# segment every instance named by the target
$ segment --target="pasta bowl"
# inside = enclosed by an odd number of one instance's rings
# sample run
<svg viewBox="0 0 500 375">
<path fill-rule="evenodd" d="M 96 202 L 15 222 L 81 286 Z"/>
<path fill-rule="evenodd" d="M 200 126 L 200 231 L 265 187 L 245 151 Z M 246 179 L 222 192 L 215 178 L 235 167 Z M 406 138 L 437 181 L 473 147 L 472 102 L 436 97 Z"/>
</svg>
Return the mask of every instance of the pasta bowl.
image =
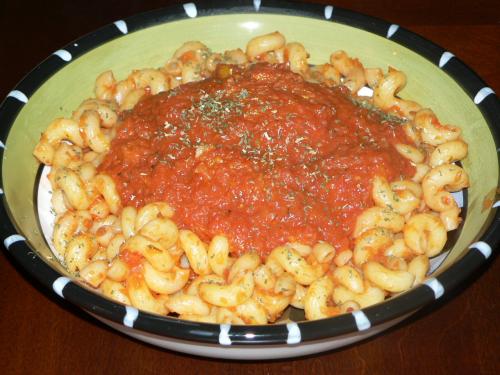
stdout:
<svg viewBox="0 0 500 375">
<path fill-rule="evenodd" d="M 203 356 L 249 360 L 301 356 L 344 346 L 381 332 L 450 292 L 491 257 L 500 240 L 500 202 L 496 194 L 499 179 L 498 132 L 499 103 L 495 94 L 453 54 L 395 25 L 329 6 L 275 3 L 255 1 L 249 4 L 237 2 L 214 6 L 195 3 L 160 10 L 117 21 L 54 52 L 10 92 L 0 107 L 2 163 L 2 237 L 5 248 L 19 264 L 50 290 L 114 328 L 136 338 L 164 348 Z M 333 48 L 345 50 L 368 66 L 385 67 L 394 66 L 408 74 L 408 83 L 403 95 L 433 109 L 443 122 L 462 125 L 464 139 L 469 143 L 469 154 L 462 164 L 470 176 L 471 186 L 460 198 L 466 213 L 463 224 L 443 254 L 433 260 L 432 272 L 423 284 L 377 305 L 323 320 L 303 321 L 291 312 L 279 323 L 261 326 L 200 323 L 152 314 L 109 300 L 72 278 L 53 255 L 43 233 L 44 217 L 40 211 L 39 184 L 40 168 L 32 153 L 41 133 L 53 118 L 70 115 L 82 100 L 92 96 L 95 76 L 110 68 L 118 75 L 126 75 L 131 69 L 162 65 L 184 41 L 199 39 L 216 51 L 244 46 L 250 37 L 279 30 L 289 39 L 302 42 L 311 55 L 311 63 L 326 61 Z"/>
</svg>

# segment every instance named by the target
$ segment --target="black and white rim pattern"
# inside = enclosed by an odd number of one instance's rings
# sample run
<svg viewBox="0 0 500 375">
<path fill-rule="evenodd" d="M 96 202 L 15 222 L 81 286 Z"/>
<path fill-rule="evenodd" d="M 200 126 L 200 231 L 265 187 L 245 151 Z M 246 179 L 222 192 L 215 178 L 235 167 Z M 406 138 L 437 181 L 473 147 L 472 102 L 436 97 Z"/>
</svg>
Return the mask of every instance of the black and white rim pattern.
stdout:
<svg viewBox="0 0 500 375">
<path fill-rule="evenodd" d="M 494 215 L 489 228 L 479 241 L 471 244 L 467 253 L 450 268 L 408 292 L 381 304 L 325 320 L 261 326 L 235 326 L 228 324 L 209 324 L 178 320 L 174 318 L 157 316 L 107 300 L 56 271 L 37 255 L 23 236 L 17 233 L 9 218 L 2 182 L 0 186 L 1 203 L 0 208 L 0 233 L 5 248 L 24 269 L 59 296 L 92 313 L 127 327 L 178 339 L 223 345 L 263 345 L 270 344 L 297 345 L 304 342 L 329 338 L 364 331 L 412 312 L 432 302 L 452 290 L 473 273 L 491 256 L 493 249 L 500 245 L 500 201 L 493 203 Z M 382 36 L 415 51 L 429 60 L 457 81 L 481 111 L 493 134 L 500 153 L 500 103 L 494 92 L 471 70 L 450 52 L 397 25 L 329 5 L 292 3 L 280 1 L 235 1 L 188 3 L 137 15 L 124 20 L 119 20 L 79 39 L 56 51 L 20 82 L 7 96 L 0 106 L 0 156 L 5 149 L 7 136 L 21 108 L 29 102 L 29 98 L 46 80 L 71 61 L 98 46 L 126 34 L 158 24 L 185 19 L 215 15 L 257 12 L 271 14 L 295 15 L 345 24 Z"/>
</svg>

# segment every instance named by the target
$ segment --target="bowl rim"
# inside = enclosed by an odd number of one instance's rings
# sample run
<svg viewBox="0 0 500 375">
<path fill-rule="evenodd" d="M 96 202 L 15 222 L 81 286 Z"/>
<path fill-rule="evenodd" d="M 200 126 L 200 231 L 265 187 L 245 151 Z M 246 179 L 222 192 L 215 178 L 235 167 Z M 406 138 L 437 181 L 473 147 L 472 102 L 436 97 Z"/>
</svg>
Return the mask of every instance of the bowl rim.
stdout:
<svg viewBox="0 0 500 375">
<path fill-rule="evenodd" d="M 413 312 L 455 289 L 486 262 L 500 242 L 500 201 L 494 203 L 489 227 L 477 242 L 470 244 L 469 249 L 459 260 L 439 275 L 396 297 L 358 311 L 321 320 L 269 325 L 238 325 L 201 323 L 152 314 L 109 300 L 56 271 L 43 260 L 22 235 L 18 234 L 10 218 L 9 208 L 2 190 L 3 182 L 0 173 L 0 216 L 1 220 L 0 233 L 4 246 L 17 262 L 47 288 L 74 304 L 105 319 L 121 324 L 127 327 L 160 335 L 195 342 L 225 345 L 257 345 L 298 344 L 302 342 L 328 339 L 347 334 L 354 334 Z M 0 106 L 0 155 L 3 155 L 7 136 L 18 114 L 29 98 L 45 81 L 75 58 L 105 43 L 129 33 L 164 23 L 197 17 L 251 13 L 275 14 L 305 17 L 335 22 L 360 29 L 386 38 L 419 54 L 447 73 L 462 89 L 478 107 L 490 129 L 498 151 L 500 144 L 500 103 L 495 93 L 479 78 L 477 74 L 451 53 L 422 37 L 399 26 L 370 16 L 329 5 L 271 0 L 262 5 L 260 0 L 255 0 L 251 3 L 239 0 L 225 0 L 217 2 L 201 2 L 180 4 L 138 14 L 107 25 L 68 44 L 44 60 L 22 79 L 10 92 Z"/>
</svg>

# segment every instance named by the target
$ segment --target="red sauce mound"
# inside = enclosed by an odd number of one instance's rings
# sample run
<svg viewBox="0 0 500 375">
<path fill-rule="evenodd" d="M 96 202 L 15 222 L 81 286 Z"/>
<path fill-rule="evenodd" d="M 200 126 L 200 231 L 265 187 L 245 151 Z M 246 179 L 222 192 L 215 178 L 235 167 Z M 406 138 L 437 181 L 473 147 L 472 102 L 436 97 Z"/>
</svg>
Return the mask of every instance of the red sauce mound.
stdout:
<svg viewBox="0 0 500 375">
<path fill-rule="evenodd" d="M 400 125 L 377 111 L 367 109 L 355 102 L 345 87 L 332 88 L 309 82 L 280 65 L 256 64 L 246 70 L 222 65 L 225 78 L 211 78 L 200 82 L 185 84 L 171 91 L 148 97 L 126 114 L 100 170 L 112 176 L 116 183 L 123 205 L 141 206 L 152 201 L 165 201 L 175 208 L 174 219 L 181 228 L 190 228 L 206 241 L 218 233 L 229 237 L 232 253 L 239 254 L 254 250 L 265 256 L 275 247 L 292 240 L 311 245 L 320 240 L 328 241 L 338 249 L 347 248 L 356 217 L 364 208 L 372 206 L 371 183 L 373 176 L 380 175 L 390 180 L 411 176 L 415 171 L 408 161 L 397 153 L 393 145 L 397 143 L 410 143 Z"/>
</svg>

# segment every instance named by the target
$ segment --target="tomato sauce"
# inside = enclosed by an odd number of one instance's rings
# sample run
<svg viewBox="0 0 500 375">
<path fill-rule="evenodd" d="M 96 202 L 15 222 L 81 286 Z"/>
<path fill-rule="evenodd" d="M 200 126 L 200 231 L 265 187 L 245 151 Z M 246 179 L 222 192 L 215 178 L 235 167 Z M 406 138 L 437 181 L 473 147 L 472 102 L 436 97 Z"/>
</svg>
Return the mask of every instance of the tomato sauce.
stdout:
<svg viewBox="0 0 500 375">
<path fill-rule="evenodd" d="M 229 237 L 232 252 L 237 255 L 253 250 L 264 256 L 277 246 L 294 241 L 311 245 L 320 240 L 328 241 L 339 250 L 349 247 L 356 217 L 364 209 L 373 205 L 371 194 L 371 180 L 376 175 L 384 176 L 390 181 L 414 175 L 414 169 L 406 159 L 400 156 L 394 147 L 396 143 L 413 143 L 406 137 L 400 122 L 379 111 L 364 105 L 343 86 L 331 88 L 320 84 L 308 82 L 282 65 L 256 64 L 247 69 L 222 65 L 213 78 L 180 86 L 173 90 L 148 97 L 137 104 L 135 108 L 125 114 L 112 145 L 99 170 L 113 176 L 123 204 L 138 207 L 153 201 L 167 201 L 175 210 L 174 219 L 181 228 L 189 228 L 206 241 L 218 233 Z"/>
</svg>

